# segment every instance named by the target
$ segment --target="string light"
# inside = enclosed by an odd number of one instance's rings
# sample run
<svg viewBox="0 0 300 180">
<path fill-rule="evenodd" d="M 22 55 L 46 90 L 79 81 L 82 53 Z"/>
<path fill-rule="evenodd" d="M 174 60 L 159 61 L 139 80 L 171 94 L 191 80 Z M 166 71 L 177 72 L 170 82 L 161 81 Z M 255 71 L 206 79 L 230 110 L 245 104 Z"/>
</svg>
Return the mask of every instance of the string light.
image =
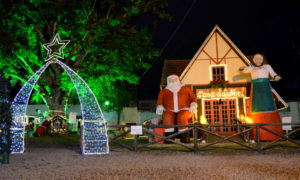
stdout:
<svg viewBox="0 0 300 180">
<path fill-rule="evenodd" d="M 107 135 L 106 122 L 98 102 L 94 94 L 82 78 L 70 68 L 59 60 L 56 60 L 55 63 L 59 64 L 67 73 L 71 79 L 76 89 L 80 102 L 83 119 L 82 140 L 82 154 L 104 154 L 109 152 L 109 148 L 108 144 Z"/>
<path fill-rule="evenodd" d="M 7 95 L 6 89 L 2 90 L 1 88 L 0 93 L 1 93 L 0 96 L 1 115 L 0 124 L 0 152 L 8 152 L 8 148 L 10 147 L 10 135 L 11 137 L 10 130 L 10 123 L 11 121 L 10 116 L 11 118 L 10 109 L 10 103 L 6 97 Z M 4 86 L 1 81 L 2 88 L 7 88 L 5 84 Z"/>
<path fill-rule="evenodd" d="M 25 119 L 28 102 L 34 86 L 39 78 L 40 76 L 44 71 L 52 62 L 49 61 L 38 70 L 23 86 L 14 99 L 12 103 L 11 110 L 12 108 L 12 121 L 11 130 L 12 134 L 11 141 L 11 149 L 12 153 L 23 153 L 24 151 L 24 143 L 25 123 Z"/>
<path fill-rule="evenodd" d="M 82 154 L 86 155 L 97 154 L 106 154 L 109 152 L 109 148 L 107 135 L 106 122 L 98 102 L 93 92 L 81 77 L 65 64 L 55 58 L 58 57 L 62 57 L 63 48 L 70 42 L 66 40 L 61 41 L 57 33 L 51 43 L 45 44 L 44 46 L 48 52 L 47 56 L 49 61 L 44 65 L 26 82 L 18 93 L 13 101 L 12 106 L 12 124 L 11 128 L 12 140 L 11 149 L 12 153 L 23 153 L 24 151 L 25 118 L 28 102 L 34 86 L 40 77 L 41 75 L 50 64 L 55 63 L 59 64 L 67 73 L 71 79 L 76 89 L 77 93 L 79 97 L 83 119 L 82 134 L 81 141 L 81 146 Z M 52 47 L 56 45 L 60 45 L 59 49 L 54 50 L 49 47 Z"/>
<path fill-rule="evenodd" d="M 63 54 L 63 50 L 65 47 L 70 41 L 71 40 L 60 40 L 59 34 L 57 32 L 56 34 L 50 43 L 47 43 L 43 45 L 47 52 L 47 59 L 44 61 L 48 61 L 54 58 L 56 59 L 59 58 L 64 58 Z"/>
</svg>

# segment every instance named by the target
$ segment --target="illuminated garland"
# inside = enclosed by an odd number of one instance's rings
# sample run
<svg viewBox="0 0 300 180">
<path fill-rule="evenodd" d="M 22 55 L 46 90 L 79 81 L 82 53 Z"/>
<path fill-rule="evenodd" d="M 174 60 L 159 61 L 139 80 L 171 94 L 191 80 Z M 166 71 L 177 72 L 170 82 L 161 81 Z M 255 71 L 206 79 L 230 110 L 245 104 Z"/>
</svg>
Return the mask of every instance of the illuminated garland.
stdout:
<svg viewBox="0 0 300 180">
<path fill-rule="evenodd" d="M 103 114 L 96 98 L 94 94 L 82 78 L 66 65 L 57 59 L 56 60 L 56 56 L 62 58 L 63 48 L 70 42 L 65 40 L 61 41 L 57 33 L 51 43 L 46 44 L 44 46 L 48 52 L 47 54 L 48 62 L 39 69 L 23 86 L 16 96 L 12 104 L 12 124 L 11 128 L 12 134 L 12 138 L 11 149 L 12 153 L 23 153 L 24 151 L 25 118 L 28 102 L 34 86 L 44 71 L 50 64 L 55 63 L 59 64 L 68 74 L 72 81 L 75 87 L 80 100 L 81 108 L 83 119 L 83 125 L 81 139 L 81 144 L 82 154 L 86 155 L 95 154 L 105 154 L 109 152 L 109 148 L 108 144 L 106 124 Z M 51 48 L 56 45 L 60 45 L 59 51 L 58 53 Z"/>
<path fill-rule="evenodd" d="M 60 61 L 56 59 L 55 63 L 61 65 L 63 69 L 67 72 L 73 83 L 76 89 L 80 102 L 83 119 L 82 140 L 82 154 L 103 154 L 109 152 L 109 148 L 107 138 L 107 131 L 103 114 L 96 98 L 92 91 L 84 81 L 82 78 L 66 65 Z"/>
<path fill-rule="evenodd" d="M 11 141 L 10 126 L 12 120 L 11 117 L 11 104 L 8 99 L 7 97 L 8 95 L 8 86 L 7 81 L 6 81 L 2 78 L 2 74 L 0 74 L 0 154 L 9 153 L 11 144 L 10 146 Z M 2 163 L 7 161 L 3 160 L 5 156 L 3 156 Z"/>
<path fill-rule="evenodd" d="M 11 130 L 12 134 L 11 141 L 11 149 L 12 153 L 23 153 L 24 151 L 24 143 L 25 123 L 25 119 L 28 102 L 34 86 L 43 72 L 52 62 L 50 61 L 49 61 L 39 69 L 23 86 L 14 99 L 11 106 L 12 110 L 12 121 Z"/>
</svg>

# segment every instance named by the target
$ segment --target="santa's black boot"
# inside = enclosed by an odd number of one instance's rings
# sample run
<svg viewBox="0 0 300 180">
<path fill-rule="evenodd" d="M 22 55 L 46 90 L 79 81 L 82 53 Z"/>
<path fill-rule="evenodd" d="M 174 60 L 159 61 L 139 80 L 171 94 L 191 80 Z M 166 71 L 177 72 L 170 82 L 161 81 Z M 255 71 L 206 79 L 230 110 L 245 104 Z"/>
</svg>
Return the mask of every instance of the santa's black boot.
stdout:
<svg viewBox="0 0 300 180">
<path fill-rule="evenodd" d="M 173 134 L 173 132 L 167 132 L 169 133 L 165 133 L 165 137 L 169 136 Z M 165 140 L 165 144 L 173 144 L 173 142 Z M 175 140 L 175 137 L 171 137 L 173 138 L 168 138 L 171 140 Z"/>
<path fill-rule="evenodd" d="M 185 143 L 190 143 L 190 133 L 189 132 L 185 132 L 187 133 L 180 134 L 180 142 Z"/>
</svg>

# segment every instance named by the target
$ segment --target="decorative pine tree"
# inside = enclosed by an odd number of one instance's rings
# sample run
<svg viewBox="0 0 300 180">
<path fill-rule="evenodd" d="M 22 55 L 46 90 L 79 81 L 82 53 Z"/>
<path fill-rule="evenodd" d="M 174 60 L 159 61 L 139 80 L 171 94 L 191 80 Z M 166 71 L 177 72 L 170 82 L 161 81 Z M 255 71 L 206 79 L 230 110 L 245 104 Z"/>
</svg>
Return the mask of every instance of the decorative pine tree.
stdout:
<svg viewBox="0 0 300 180">
<path fill-rule="evenodd" d="M 0 75 L 0 151 L 3 155 L 2 163 L 7 164 L 9 161 L 8 154 L 10 153 L 11 137 L 10 129 L 12 120 L 10 108 L 10 103 L 8 95 L 8 85 L 7 81 L 3 78 L 1 74 Z"/>
</svg>

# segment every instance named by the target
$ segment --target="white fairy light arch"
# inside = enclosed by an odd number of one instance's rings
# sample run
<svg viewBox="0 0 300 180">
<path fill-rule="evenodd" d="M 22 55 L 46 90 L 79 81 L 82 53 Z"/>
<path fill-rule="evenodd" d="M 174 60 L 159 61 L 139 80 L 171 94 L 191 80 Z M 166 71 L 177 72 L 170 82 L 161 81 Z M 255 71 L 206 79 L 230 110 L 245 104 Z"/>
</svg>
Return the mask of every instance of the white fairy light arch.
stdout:
<svg viewBox="0 0 300 180">
<path fill-rule="evenodd" d="M 24 139 L 25 129 L 25 119 L 28 102 L 34 86 L 42 74 L 49 65 L 55 63 L 60 65 L 67 73 L 71 79 L 75 87 L 80 101 L 83 120 L 82 126 L 81 141 L 81 150 L 82 154 L 86 155 L 97 154 L 105 154 L 109 153 L 109 148 L 107 135 L 106 122 L 100 107 L 96 98 L 93 92 L 80 76 L 64 63 L 56 59 L 57 54 L 56 54 L 50 50 L 46 48 L 48 51 L 48 56 L 51 56 L 52 60 L 48 62 L 39 69 L 23 86 L 16 96 L 12 103 L 12 123 L 11 130 L 12 134 L 11 141 L 11 149 L 12 153 L 23 153 L 25 149 Z M 59 44 L 60 40 L 58 34 L 56 34 L 52 41 L 53 42 L 64 46 L 70 41 L 60 41 L 67 43 L 60 43 Z M 58 58 L 62 53 L 62 48 L 59 49 L 60 52 Z M 51 43 L 48 43 L 47 46 L 51 46 Z M 49 54 L 50 51 L 53 54 Z"/>
</svg>

